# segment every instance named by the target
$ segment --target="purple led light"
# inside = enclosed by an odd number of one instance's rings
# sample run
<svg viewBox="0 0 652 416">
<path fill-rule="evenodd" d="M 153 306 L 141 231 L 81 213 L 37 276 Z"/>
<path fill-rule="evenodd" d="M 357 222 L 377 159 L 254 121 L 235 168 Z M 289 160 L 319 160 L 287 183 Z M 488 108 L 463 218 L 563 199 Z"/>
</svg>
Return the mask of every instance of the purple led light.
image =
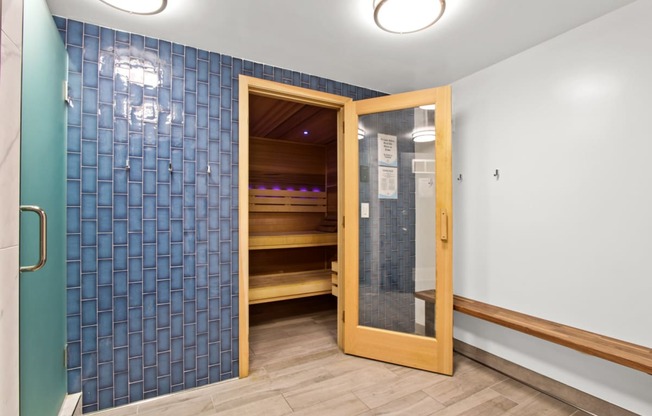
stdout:
<svg viewBox="0 0 652 416">
<path fill-rule="evenodd" d="M 321 192 L 320 188 L 313 188 L 312 191 L 315 192 Z"/>
<path fill-rule="evenodd" d="M 289 191 L 294 191 L 294 188 L 292 187 L 287 187 L 286 190 Z"/>
<path fill-rule="evenodd" d="M 280 186 L 276 185 L 272 187 L 272 190 L 274 190 L 278 191 L 282 190 Z"/>
<path fill-rule="evenodd" d="M 261 190 L 265 190 L 266 188 L 266 187 L 261 185 L 257 187 L 259 188 L 257 189 Z"/>
<path fill-rule="evenodd" d="M 300 190 L 302 192 L 306 192 L 308 191 L 306 187 L 301 187 Z"/>
</svg>

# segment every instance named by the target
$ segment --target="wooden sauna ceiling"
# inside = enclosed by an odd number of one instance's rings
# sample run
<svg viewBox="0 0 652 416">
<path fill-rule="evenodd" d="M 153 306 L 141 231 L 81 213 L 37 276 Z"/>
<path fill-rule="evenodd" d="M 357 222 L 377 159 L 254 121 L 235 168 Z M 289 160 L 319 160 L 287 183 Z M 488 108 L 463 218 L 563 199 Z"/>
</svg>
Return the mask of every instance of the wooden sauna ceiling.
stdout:
<svg viewBox="0 0 652 416">
<path fill-rule="evenodd" d="M 325 145 L 337 140 L 337 110 L 330 109 L 251 94 L 249 100 L 250 137 L 256 137 L 274 139 L 305 143 Z"/>
</svg>

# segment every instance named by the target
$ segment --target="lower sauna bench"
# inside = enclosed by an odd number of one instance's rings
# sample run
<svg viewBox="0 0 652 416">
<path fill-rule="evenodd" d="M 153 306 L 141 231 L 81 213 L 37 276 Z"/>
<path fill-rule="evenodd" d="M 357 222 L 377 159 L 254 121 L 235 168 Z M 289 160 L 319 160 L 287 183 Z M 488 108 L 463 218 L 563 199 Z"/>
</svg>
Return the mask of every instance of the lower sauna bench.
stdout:
<svg viewBox="0 0 652 416">
<path fill-rule="evenodd" d="M 280 273 L 260 275 L 249 275 L 249 304 L 254 304 L 327 294 L 332 292 L 331 272 L 328 268 L 323 270 L 315 270 L 286 273 Z"/>
</svg>

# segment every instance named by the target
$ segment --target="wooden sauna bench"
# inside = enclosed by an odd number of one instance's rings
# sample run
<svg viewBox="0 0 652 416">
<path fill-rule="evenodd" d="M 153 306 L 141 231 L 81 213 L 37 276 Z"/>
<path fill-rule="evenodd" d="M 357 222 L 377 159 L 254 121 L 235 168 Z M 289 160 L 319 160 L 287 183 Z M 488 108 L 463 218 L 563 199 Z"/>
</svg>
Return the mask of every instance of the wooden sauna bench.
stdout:
<svg viewBox="0 0 652 416">
<path fill-rule="evenodd" d="M 292 248 L 327 246 L 332 246 L 337 245 L 337 234 L 317 231 L 300 231 L 298 232 L 284 232 L 262 233 L 251 233 L 249 239 L 249 249 L 252 250 Z"/>
<path fill-rule="evenodd" d="M 328 294 L 332 292 L 331 269 L 324 264 L 323 268 L 297 271 L 290 265 L 295 259 L 291 254 L 285 257 L 291 271 L 263 274 L 250 274 L 249 279 L 249 303 L 253 304 Z M 273 219 L 275 215 L 282 213 L 312 213 L 318 216 L 326 216 L 326 192 L 249 189 L 249 211 L 255 213 L 263 213 Z M 337 233 L 320 231 L 321 230 L 292 230 L 288 231 L 278 230 L 262 232 L 250 232 L 249 237 L 249 251 L 274 250 L 297 249 L 305 248 L 337 246 Z M 279 227 L 283 229 L 283 224 L 279 220 Z"/>
</svg>

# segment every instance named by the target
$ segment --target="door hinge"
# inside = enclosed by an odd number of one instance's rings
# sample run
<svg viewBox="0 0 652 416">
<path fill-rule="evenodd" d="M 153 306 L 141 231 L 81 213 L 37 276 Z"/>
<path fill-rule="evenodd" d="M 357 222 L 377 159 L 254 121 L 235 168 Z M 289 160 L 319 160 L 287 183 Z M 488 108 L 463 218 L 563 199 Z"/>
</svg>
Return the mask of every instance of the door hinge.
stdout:
<svg viewBox="0 0 652 416">
<path fill-rule="evenodd" d="M 63 360 L 64 368 L 67 369 L 68 357 L 68 344 L 65 344 L 63 352 Z"/>
<path fill-rule="evenodd" d="M 345 311 L 342 311 L 342 322 L 345 322 Z"/>
<path fill-rule="evenodd" d="M 342 228 L 345 228 L 345 216 L 342 216 Z"/>
</svg>

